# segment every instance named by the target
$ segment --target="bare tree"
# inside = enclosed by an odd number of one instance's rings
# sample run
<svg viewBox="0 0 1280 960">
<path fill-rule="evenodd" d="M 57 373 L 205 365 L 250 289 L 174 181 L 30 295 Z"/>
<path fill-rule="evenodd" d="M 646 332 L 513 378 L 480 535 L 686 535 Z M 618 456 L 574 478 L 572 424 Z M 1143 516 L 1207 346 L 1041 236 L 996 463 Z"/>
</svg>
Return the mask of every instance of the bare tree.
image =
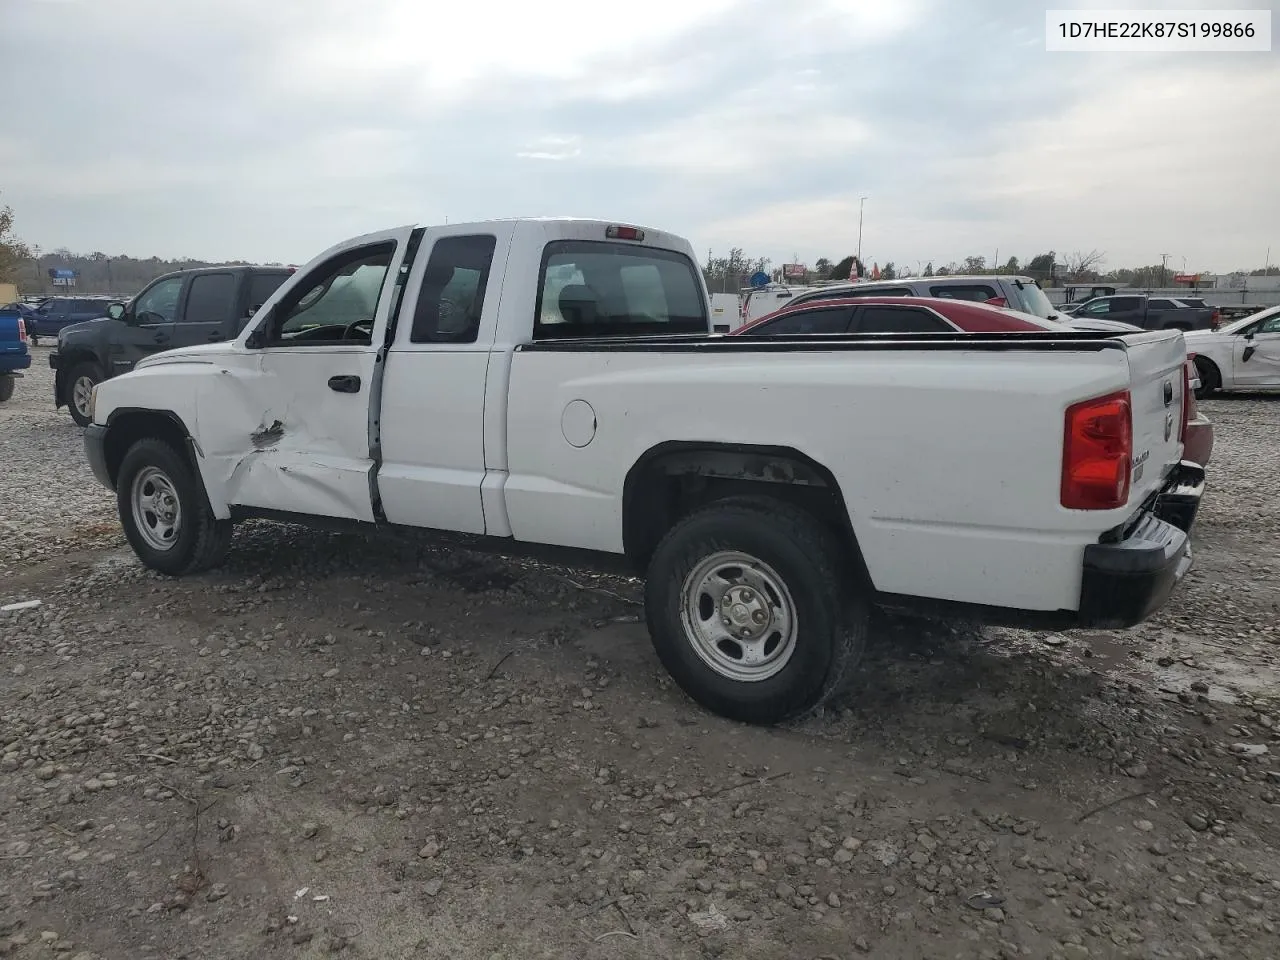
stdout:
<svg viewBox="0 0 1280 960">
<path fill-rule="evenodd" d="M 1086 253 L 1075 251 L 1066 258 L 1066 265 L 1069 276 L 1073 280 L 1090 280 L 1097 279 L 1098 269 L 1105 260 L 1105 252 L 1094 249 Z"/>
</svg>

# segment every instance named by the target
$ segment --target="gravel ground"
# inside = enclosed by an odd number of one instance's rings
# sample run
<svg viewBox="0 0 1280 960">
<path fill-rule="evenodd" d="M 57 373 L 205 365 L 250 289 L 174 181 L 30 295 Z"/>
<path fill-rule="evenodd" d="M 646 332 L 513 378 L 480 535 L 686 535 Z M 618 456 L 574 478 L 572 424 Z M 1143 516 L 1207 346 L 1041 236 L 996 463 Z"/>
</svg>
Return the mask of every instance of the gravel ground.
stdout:
<svg viewBox="0 0 1280 960">
<path fill-rule="evenodd" d="M 1133 632 L 1050 635 L 882 619 L 858 689 L 844 708 L 776 731 L 735 726 L 696 709 L 664 676 L 637 621 L 636 583 L 389 540 L 372 541 L 264 523 L 241 527 L 230 564 L 218 573 L 176 582 L 144 573 L 122 542 L 111 496 L 91 480 L 70 417 L 52 410 L 45 346 L 13 402 L 0 406 L 0 603 L 39 598 L 41 606 L 0 616 L 0 957 L 8 958 L 627 958 L 1268 958 L 1280 955 L 1277 691 L 1280 398 L 1221 398 L 1204 404 L 1219 433 L 1193 573 L 1164 612 Z"/>
</svg>

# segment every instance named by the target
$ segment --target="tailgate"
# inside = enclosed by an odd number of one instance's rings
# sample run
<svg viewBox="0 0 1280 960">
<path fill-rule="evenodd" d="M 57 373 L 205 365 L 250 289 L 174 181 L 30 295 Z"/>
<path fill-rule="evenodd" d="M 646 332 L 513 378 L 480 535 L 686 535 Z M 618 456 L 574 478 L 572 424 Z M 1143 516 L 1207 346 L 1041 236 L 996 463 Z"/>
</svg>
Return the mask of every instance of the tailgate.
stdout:
<svg viewBox="0 0 1280 960">
<path fill-rule="evenodd" d="M 1133 447 L 1131 503 L 1137 505 L 1160 488 L 1170 468 L 1180 462 L 1182 455 L 1181 429 L 1183 416 L 1186 346 L 1181 331 L 1172 330 L 1125 336 L 1130 376 L 1133 425 Z"/>
</svg>

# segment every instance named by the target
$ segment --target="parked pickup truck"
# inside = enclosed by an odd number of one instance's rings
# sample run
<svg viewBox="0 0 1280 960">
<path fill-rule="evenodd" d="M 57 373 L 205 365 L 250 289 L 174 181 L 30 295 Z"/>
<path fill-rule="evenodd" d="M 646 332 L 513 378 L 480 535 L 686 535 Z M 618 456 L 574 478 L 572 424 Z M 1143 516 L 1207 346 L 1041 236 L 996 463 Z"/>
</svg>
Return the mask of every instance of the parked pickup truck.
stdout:
<svg viewBox="0 0 1280 960">
<path fill-rule="evenodd" d="M 96 319 L 61 327 L 57 330 L 58 346 L 48 359 L 55 372 L 55 407 L 68 406 L 71 416 L 81 427 L 89 424 L 88 403 L 93 385 L 132 369 L 141 358 L 164 350 L 232 339 L 240 332 L 256 307 L 261 306 L 292 272 L 288 267 L 233 266 L 180 271 L 157 278 L 128 303 L 102 302 Z"/>
<path fill-rule="evenodd" d="M 144 565 L 174 576 L 206 570 L 224 558 L 236 520 L 256 518 L 422 530 L 507 552 L 547 550 L 578 562 L 622 563 L 645 576 L 645 618 L 659 657 L 683 688 L 706 707 L 742 721 L 771 723 L 803 712 L 840 694 L 863 647 L 870 604 L 949 613 L 1012 624 L 1117 628 L 1136 624 L 1164 603 L 1191 563 L 1188 536 L 1203 490 L 1203 470 L 1181 461 L 1180 423 L 1185 407 L 1181 333 L 851 334 L 840 339 L 722 337 L 709 333 L 709 301 L 691 244 L 657 230 L 586 220 L 515 220 L 429 228 L 405 227 L 359 237 L 326 250 L 281 287 L 235 340 L 155 354 L 93 390 L 85 446 L 93 471 L 115 493 L 126 536 Z"/>
<path fill-rule="evenodd" d="M 16 308 L 4 307 L 0 309 L 0 402 L 7 401 L 13 397 L 17 378 L 23 376 L 19 371 L 29 368 L 31 362 L 29 345 L 25 322 L 20 312 Z"/>
<path fill-rule="evenodd" d="M 1219 314 L 1215 308 L 1203 308 L 1189 307 L 1174 299 L 1129 295 L 1116 295 L 1096 298 L 1083 303 L 1071 316 L 1080 320 L 1099 319 L 1129 323 L 1144 329 L 1178 329 L 1182 330 L 1217 329 Z"/>
</svg>

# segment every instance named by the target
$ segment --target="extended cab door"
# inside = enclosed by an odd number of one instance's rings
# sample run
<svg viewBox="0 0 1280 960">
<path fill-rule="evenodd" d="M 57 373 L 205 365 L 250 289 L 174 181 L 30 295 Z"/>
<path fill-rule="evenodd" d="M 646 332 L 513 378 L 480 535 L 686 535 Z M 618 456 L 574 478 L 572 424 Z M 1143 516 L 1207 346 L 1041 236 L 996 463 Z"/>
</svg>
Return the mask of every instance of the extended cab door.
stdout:
<svg viewBox="0 0 1280 960">
<path fill-rule="evenodd" d="M 193 275 L 187 287 L 181 308 L 177 313 L 172 338 L 172 347 L 185 347 L 210 342 L 216 342 L 232 339 L 236 333 L 235 320 L 240 276 L 230 271 L 211 273 L 200 273 Z"/>
<path fill-rule="evenodd" d="M 370 408 L 380 347 L 402 281 L 401 270 L 414 228 L 405 227 L 361 236 L 332 248 L 297 273 L 292 283 L 281 288 L 247 326 L 234 348 L 216 358 L 225 375 L 200 379 L 198 438 L 213 474 L 223 487 L 210 495 L 229 506 L 373 522 L 371 431 Z"/>
<path fill-rule="evenodd" d="M 379 416 L 382 461 L 377 482 L 382 508 L 388 522 L 471 533 L 508 534 L 505 518 L 486 517 L 482 501 L 486 476 L 485 397 L 508 251 L 514 234 L 512 225 L 495 223 L 478 232 L 475 227 L 433 228 L 424 235 L 412 266 L 385 367 Z"/>
</svg>

